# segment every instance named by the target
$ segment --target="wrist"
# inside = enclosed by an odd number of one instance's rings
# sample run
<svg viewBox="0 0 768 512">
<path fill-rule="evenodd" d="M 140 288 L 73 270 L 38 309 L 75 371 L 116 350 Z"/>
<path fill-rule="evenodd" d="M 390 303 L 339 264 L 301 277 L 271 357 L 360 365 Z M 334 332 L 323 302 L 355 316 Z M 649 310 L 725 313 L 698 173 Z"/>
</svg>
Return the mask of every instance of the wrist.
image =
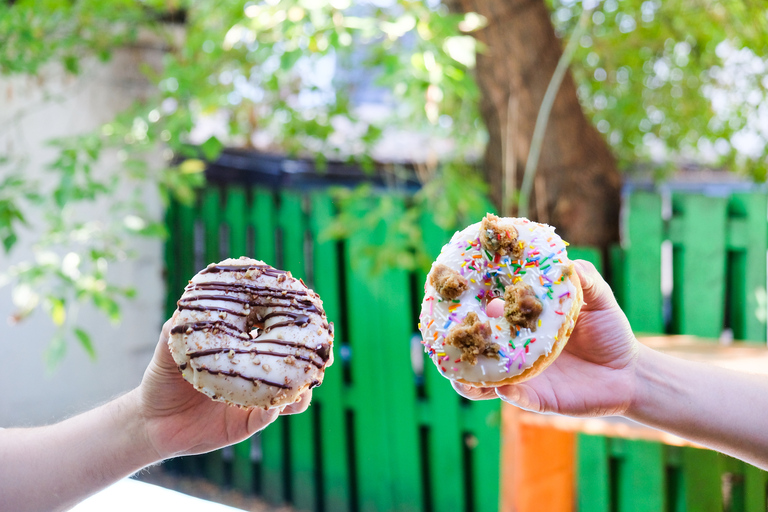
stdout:
<svg viewBox="0 0 768 512">
<path fill-rule="evenodd" d="M 116 402 L 117 410 L 115 414 L 116 419 L 124 429 L 132 447 L 134 464 L 139 468 L 161 461 L 163 457 L 152 441 L 150 433 L 148 417 L 144 409 L 142 399 L 138 389 L 134 389 L 119 398 Z"/>
<path fill-rule="evenodd" d="M 645 424 L 652 423 L 651 418 L 659 400 L 663 399 L 663 395 L 669 392 L 671 375 L 666 374 L 665 355 L 638 342 L 638 352 L 635 366 L 633 392 L 627 409 L 623 416 Z"/>
</svg>

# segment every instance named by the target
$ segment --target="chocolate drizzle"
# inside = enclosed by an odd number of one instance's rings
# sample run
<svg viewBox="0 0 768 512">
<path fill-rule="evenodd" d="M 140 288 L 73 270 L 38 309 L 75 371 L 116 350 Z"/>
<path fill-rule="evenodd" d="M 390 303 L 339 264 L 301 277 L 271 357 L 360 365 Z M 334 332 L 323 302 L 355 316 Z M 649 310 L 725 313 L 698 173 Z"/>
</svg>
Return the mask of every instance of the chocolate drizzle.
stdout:
<svg viewBox="0 0 768 512">
<path fill-rule="evenodd" d="M 261 383 L 283 389 L 291 389 L 291 387 L 289 386 L 264 379 L 253 377 L 245 376 L 237 372 L 228 371 L 224 370 L 215 370 L 203 367 L 198 368 L 192 367 L 196 371 L 204 371 L 211 374 L 216 375 L 222 375 L 241 378 L 250 381 L 254 383 Z"/>
<path fill-rule="evenodd" d="M 190 334 L 193 332 L 205 331 L 210 330 L 215 333 L 219 333 L 234 337 L 244 341 L 252 341 L 249 335 L 243 333 L 238 327 L 223 321 L 201 321 L 182 324 L 176 326 L 171 329 L 171 334 Z"/>
<path fill-rule="evenodd" d="M 200 274 L 230 272 L 246 272 L 250 270 L 258 270 L 262 273 L 273 277 L 277 277 L 282 274 L 286 274 L 289 272 L 273 268 L 268 265 L 224 265 L 214 264 L 209 266 L 200 272 Z"/>
<path fill-rule="evenodd" d="M 284 364 L 293 365 L 295 361 L 304 361 L 304 374 L 313 366 L 322 370 L 331 357 L 331 343 L 324 337 L 311 341 L 316 328 L 324 330 L 332 341 L 333 329 L 318 301 L 319 296 L 305 286 L 297 288 L 289 273 L 266 265 L 226 265 L 212 264 L 200 272 L 202 282 L 190 281 L 177 305 L 178 309 L 211 313 L 205 316 L 188 314 L 183 318 L 190 321 L 174 326 L 170 334 L 185 335 L 200 332 L 205 334 L 185 340 L 188 361 L 197 360 L 195 364 L 183 365 L 212 374 L 235 377 L 284 389 L 291 389 L 291 386 L 257 377 L 250 377 L 248 367 L 235 367 L 226 369 L 226 364 L 252 362 L 240 357 L 228 363 L 224 360 L 224 369 L 218 369 L 221 362 L 215 364 L 213 369 L 197 365 L 204 361 L 198 359 L 206 356 L 246 354 L 287 359 Z M 314 329 L 305 341 L 280 339 L 282 334 L 266 339 L 261 337 L 271 331 L 292 326 Z M 204 338 L 219 336 L 217 343 L 236 345 L 231 347 L 201 348 L 210 345 Z M 252 340 L 248 332 L 253 327 L 261 328 L 261 335 Z M 308 375 L 312 388 L 320 383 L 314 372 Z M 221 275 L 226 273 L 236 273 L 231 277 Z M 237 369 L 244 369 L 244 375 Z"/>
<path fill-rule="evenodd" d="M 213 306 L 204 306 L 192 305 L 184 303 L 180 301 L 178 305 L 178 310 L 185 310 L 208 311 L 217 311 L 225 313 L 243 317 L 248 315 L 243 311 L 237 311 L 226 308 Z"/>
<path fill-rule="evenodd" d="M 323 364 L 316 361 L 310 357 L 302 356 L 298 354 L 282 353 L 259 350 L 253 350 L 225 347 L 220 347 L 192 352 L 188 352 L 187 356 L 191 359 L 217 354 L 223 354 L 232 352 L 238 354 L 247 354 L 266 355 L 286 358 L 284 357 L 292 356 L 300 360 L 311 363 L 317 367 L 322 368 Z"/>
</svg>

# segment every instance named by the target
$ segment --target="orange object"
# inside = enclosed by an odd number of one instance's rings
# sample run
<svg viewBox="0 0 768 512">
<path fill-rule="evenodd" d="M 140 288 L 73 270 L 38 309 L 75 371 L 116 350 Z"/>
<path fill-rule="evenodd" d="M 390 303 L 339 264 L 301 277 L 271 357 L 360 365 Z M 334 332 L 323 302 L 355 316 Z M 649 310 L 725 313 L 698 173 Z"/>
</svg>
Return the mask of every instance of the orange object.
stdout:
<svg viewBox="0 0 768 512">
<path fill-rule="evenodd" d="M 552 428 L 521 424 L 518 417 L 521 412 L 518 408 L 505 403 L 502 407 L 502 446 L 501 493 L 500 512 L 570 512 L 574 511 L 575 495 L 575 434 Z"/>
</svg>

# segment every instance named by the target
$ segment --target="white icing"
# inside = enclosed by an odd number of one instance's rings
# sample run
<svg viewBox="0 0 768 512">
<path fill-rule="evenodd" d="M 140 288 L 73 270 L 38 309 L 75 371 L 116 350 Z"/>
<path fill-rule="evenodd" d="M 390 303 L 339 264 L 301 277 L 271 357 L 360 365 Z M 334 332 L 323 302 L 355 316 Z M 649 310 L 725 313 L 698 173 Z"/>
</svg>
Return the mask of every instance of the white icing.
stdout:
<svg viewBox="0 0 768 512">
<path fill-rule="evenodd" d="M 461 379 L 483 385 L 495 383 L 520 374 L 532 366 L 536 360 L 552 351 L 558 331 L 566 319 L 576 297 L 576 288 L 572 281 L 562 275 L 570 266 L 564 242 L 551 226 L 531 222 L 526 219 L 502 218 L 502 224 L 512 222 L 518 233 L 518 240 L 524 243 L 523 259 L 515 262 L 510 255 L 502 256 L 486 252 L 479 241 L 481 223 L 476 223 L 453 235 L 450 242 L 445 245 L 433 265 L 443 264 L 459 272 L 469 281 L 469 289 L 452 302 L 440 296 L 427 278 L 419 325 L 424 341 L 425 349 L 443 375 L 450 379 Z M 510 325 L 504 317 L 492 318 L 485 313 L 486 306 L 492 297 L 503 297 L 505 287 L 519 280 L 531 287 L 543 305 L 536 330 L 524 328 L 512 333 Z M 499 359 L 480 355 L 475 365 L 460 360 L 461 349 L 445 344 L 445 337 L 450 330 L 461 323 L 469 312 L 476 312 L 480 322 L 489 322 L 493 333 L 490 341 L 499 347 Z"/>
<path fill-rule="evenodd" d="M 247 407 L 278 407 L 292 403 L 312 384 L 322 382 L 325 369 L 333 359 L 326 362 L 317 354 L 321 345 L 331 350 L 333 338 L 332 330 L 326 320 L 319 297 L 298 280 L 287 274 L 279 282 L 276 277 L 258 272 L 249 273 L 247 269 L 267 264 L 253 259 L 226 259 L 218 265 L 242 266 L 243 270 L 235 272 L 208 273 L 204 270 L 193 277 L 180 301 L 173 326 L 181 326 L 182 332 L 172 332 L 169 338 L 169 346 L 174 360 L 182 369 L 182 376 L 200 391 L 217 400 Z M 293 291 L 298 299 L 310 302 L 317 310 L 308 311 L 296 307 L 294 296 L 277 297 L 259 294 L 255 291 L 223 291 L 206 289 L 206 285 L 215 284 L 240 285 Z M 305 325 L 293 325 L 290 316 L 273 316 L 265 321 L 263 330 L 246 333 L 249 315 L 263 318 L 273 312 L 304 313 L 309 322 Z M 197 322 L 224 322 L 234 328 L 194 330 L 183 330 Z M 246 313 L 239 315 L 214 310 L 204 311 L 183 308 L 182 303 Z M 214 296 L 225 296 L 246 301 L 250 304 L 207 298 Z M 209 355 L 193 356 L 201 351 L 212 351 Z"/>
</svg>

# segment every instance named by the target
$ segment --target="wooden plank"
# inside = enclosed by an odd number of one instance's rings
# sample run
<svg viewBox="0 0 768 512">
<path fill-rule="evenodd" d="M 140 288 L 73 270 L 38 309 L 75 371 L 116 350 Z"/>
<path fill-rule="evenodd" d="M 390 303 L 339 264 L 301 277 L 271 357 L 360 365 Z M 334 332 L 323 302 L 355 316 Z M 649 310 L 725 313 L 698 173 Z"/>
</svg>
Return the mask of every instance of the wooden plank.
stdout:
<svg viewBox="0 0 768 512">
<path fill-rule="evenodd" d="M 289 423 L 289 432 L 290 474 L 291 496 L 293 505 L 298 509 L 304 511 L 316 511 L 317 498 L 314 437 L 311 412 L 298 415 L 292 415 L 283 419 Z M 304 247 L 304 235 L 307 228 L 305 215 L 302 210 L 302 196 L 293 192 L 283 191 L 281 195 L 279 217 L 279 225 L 282 231 L 283 251 L 283 269 L 290 271 L 295 278 L 303 278 L 305 274 Z"/>
<path fill-rule="evenodd" d="M 332 240 L 321 240 L 321 234 L 332 219 L 334 214 L 332 201 L 328 194 L 323 192 L 314 192 L 311 197 L 310 227 L 313 241 L 313 263 L 314 267 L 312 287 L 321 297 L 329 321 L 334 322 L 334 364 L 326 372 L 322 386 L 314 390 L 313 401 L 321 405 L 319 422 L 320 426 L 320 451 L 322 467 L 322 494 L 325 512 L 350 512 L 350 469 L 347 464 L 349 456 L 347 446 L 348 432 L 346 432 L 342 394 L 343 390 L 341 346 L 346 334 L 342 330 L 339 321 L 342 306 L 341 301 L 339 268 L 338 260 L 341 256 L 338 250 L 338 244 Z"/>
<path fill-rule="evenodd" d="M 180 275 L 180 283 L 183 287 L 200 269 L 195 268 L 193 254 L 195 246 L 195 224 L 197 216 L 196 209 L 190 205 L 179 205 L 178 218 L 177 241 L 179 245 L 186 253 L 186 257 L 180 257 L 176 263 L 176 270 Z M 175 300 L 181 297 L 181 289 Z"/>
<path fill-rule="evenodd" d="M 748 464 L 745 464 L 744 476 L 745 496 L 745 512 L 765 512 L 768 508 L 768 498 L 765 493 L 768 489 L 768 473 Z"/>
<path fill-rule="evenodd" d="M 739 232 L 733 226 L 737 222 L 743 224 L 743 231 L 748 242 L 744 244 L 743 248 L 732 254 L 733 268 L 729 269 L 732 284 L 730 292 L 731 300 L 729 304 L 731 323 L 735 338 L 760 342 L 766 342 L 766 251 L 768 247 L 768 231 L 766 227 L 766 211 L 768 211 L 768 197 L 761 193 L 737 193 L 732 196 L 728 206 L 731 219 L 729 233 Z"/>
<path fill-rule="evenodd" d="M 685 485 L 682 468 L 683 448 L 679 446 L 671 446 L 667 445 L 663 447 L 664 449 L 664 457 L 666 468 L 666 509 L 670 511 L 681 512 L 686 510 L 685 497 Z"/>
<path fill-rule="evenodd" d="M 705 337 L 718 338 L 723 328 L 724 316 L 726 252 L 725 248 L 726 210 L 727 198 L 688 194 L 673 195 L 673 212 L 677 214 L 682 227 L 679 240 L 674 247 L 673 276 L 673 325 L 676 333 L 689 334 Z"/>
<path fill-rule="evenodd" d="M 220 230 L 221 219 L 220 190 L 216 187 L 209 187 L 203 192 L 200 211 L 203 230 L 204 264 L 214 263 L 220 260 Z M 225 485 L 225 463 L 221 451 L 217 450 L 201 456 L 204 463 L 204 473 L 207 478 L 219 485 Z"/>
<path fill-rule="evenodd" d="M 576 481 L 577 495 L 576 502 L 578 511 L 601 512 L 610 512 L 611 501 L 610 490 L 609 458 L 607 437 L 582 434 L 577 434 L 577 474 Z"/>
<path fill-rule="evenodd" d="M 682 461 L 683 479 L 685 487 L 684 493 L 687 512 L 721 512 L 723 508 L 721 485 L 721 473 L 718 453 L 712 451 L 685 447 L 682 453 Z"/>
<path fill-rule="evenodd" d="M 254 467 L 251 458 L 251 439 L 247 439 L 233 446 L 234 453 L 232 463 L 232 486 L 241 492 L 250 493 L 254 491 L 253 485 L 254 481 Z"/>
<path fill-rule="evenodd" d="M 165 317 L 170 318 L 176 308 L 176 302 L 183 292 L 184 286 L 186 283 L 183 276 L 176 270 L 178 261 L 180 260 L 179 254 L 182 249 L 180 245 L 179 234 L 180 231 L 179 206 L 177 201 L 171 200 L 165 212 L 165 226 L 168 232 L 168 235 L 164 243 L 164 274 L 166 282 L 166 294 Z"/>
<path fill-rule="evenodd" d="M 365 367 L 367 372 L 372 373 L 371 368 L 385 367 L 388 377 L 385 389 L 380 388 L 382 392 L 380 405 L 386 412 L 385 419 L 388 435 L 390 439 L 393 506 L 396 511 L 420 511 L 423 500 L 423 491 L 420 480 L 421 474 L 421 461 L 419 457 L 419 434 L 416 418 L 416 384 L 411 362 L 409 347 L 411 338 L 416 330 L 416 319 L 412 316 L 411 307 L 412 303 L 408 271 L 394 268 L 383 270 L 379 273 L 368 274 L 368 281 L 373 295 L 375 319 L 371 323 L 377 331 L 369 334 L 364 348 L 369 354 L 371 365 Z M 379 227 L 369 242 L 375 246 L 381 243 L 386 226 L 398 220 L 405 207 L 400 197 L 380 200 L 392 200 L 395 211 Z M 357 348 L 353 347 L 353 353 L 364 347 L 359 344 Z"/>
<path fill-rule="evenodd" d="M 226 202 L 224 210 L 224 217 L 226 225 L 228 229 L 228 245 L 227 249 L 229 257 L 236 258 L 246 255 L 247 225 L 247 216 L 246 191 L 241 187 L 229 185 L 226 190 Z"/>
<path fill-rule="evenodd" d="M 357 484 L 356 495 L 360 512 L 374 512 L 394 510 L 394 504 L 391 483 L 394 477 L 392 473 L 392 440 L 388 435 L 386 411 L 382 405 L 382 398 L 389 390 L 391 379 L 384 382 L 373 369 L 381 367 L 382 362 L 378 356 L 381 346 L 399 341 L 382 337 L 381 326 L 386 315 L 380 309 L 377 286 L 384 276 L 372 277 L 370 262 L 361 257 L 365 249 L 381 239 L 381 231 L 358 231 L 348 239 L 344 265 L 347 269 L 346 296 L 355 299 L 348 302 L 349 345 L 351 352 L 351 382 L 358 396 L 365 399 L 350 402 L 353 418 L 356 475 L 352 475 Z M 360 215 L 369 210 L 370 202 L 361 201 L 357 206 Z"/>
<path fill-rule="evenodd" d="M 500 492 L 499 487 L 501 462 L 500 458 L 501 448 L 500 426 L 501 422 L 501 402 L 497 400 L 487 400 L 470 403 L 464 410 L 465 414 L 464 424 L 468 435 L 466 441 L 469 445 L 471 462 L 470 476 L 471 480 L 472 508 L 475 512 L 495 512 L 499 510 Z"/>
<path fill-rule="evenodd" d="M 664 332 L 661 286 L 661 245 L 663 238 L 663 222 L 661 212 L 661 198 L 659 194 L 639 191 L 629 195 L 626 206 L 627 212 L 623 219 L 622 231 L 624 238 L 622 242 L 627 275 L 632 277 L 623 281 L 623 288 L 620 293 L 623 300 L 623 308 L 634 330 L 638 332 L 655 333 Z"/>
<path fill-rule="evenodd" d="M 456 509 L 457 504 L 464 504 L 466 499 L 466 485 L 463 468 L 456 462 L 462 459 L 464 438 L 460 422 L 460 397 L 453 389 L 449 380 L 442 376 L 429 358 L 423 355 L 423 375 L 425 390 L 425 398 L 421 401 L 429 409 L 426 418 L 429 430 L 426 466 L 429 470 L 428 477 L 429 481 L 423 483 L 430 486 L 428 490 L 432 507 L 436 511 Z M 432 259 L 436 258 L 444 244 L 449 241 L 452 233 L 437 226 L 430 213 L 421 220 L 425 249 Z M 427 272 L 418 272 L 416 293 L 421 293 L 418 304 L 424 296 L 422 286 L 426 280 Z"/>
<path fill-rule="evenodd" d="M 220 261 L 222 252 L 220 245 L 221 210 L 220 199 L 220 190 L 216 187 L 209 187 L 204 192 L 202 197 L 201 212 L 204 231 L 204 265 Z"/>
<path fill-rule="evenodd" d="M 254 236 L 254 247 L 246 249 L 252 257 L 263 261 L 271 265 L 277 264 L 276 259 L 276 242 L 275 233 L 277 228 L 276 209 L 272 192 L 266 189 L 257 188 L 252 190 L 252 199 L 248 221 L 248 226 L 253 230 Z"/>
<path fill-rule="evenodd" d="M 286 418 L 282 417 L 259 434 L 261 436 L 262 458 L 260 469 L 261 473 L 260 478 L 264 499 L 273 504 L 279 504 L 283 502 L 286 494 L 285 481 L 285 446 L 284 427 L 283 422 Z M 269 264 L 276 264 L 275 259 L 276 250 L 274 233 L 277 228 L 277 217 L 271 192 L 267 190 L 258 188 L 253 191 L 248 221 L 254 232 L 254 240 L 253 257 L 264 261 Z"/>
<path fill-rule="evenodd" d="M 228 238 L 228 247 L 220 249 L 228 251 L 226 256 L 236 258 L 246 254 L 246 222 L 247 216 L 246 193 L 244 189 L 230 184 L 225 190 L 225 202 L 222 221 L 227 228 Z M 244 492 L 253 492 L 254 468 L 251 459 L 251 440 L 247 439 L 233 447 L 232 471 L 232 484 L 235 488 Z"/>
<path fill-rule="evenodd" d="M 615 499 L 619 512 L 657 512 L 665 509 L 665 475 L 662 445 L 658 443 L 639 441 L 623 440 L 618 475 L 611 475 L 612 478 L 617 478 Z"/>
<path fill-rule="evenodd" d="M 580 259 L 588 261 L 594 264 L 599 271 L 602 271 L 603 267 L 601 254 L 599 250 L 587 247 L 571 246 L 567 249 L 568 258 L 572 260 Z"/>
<path fill-rule="evenodd" d="M 186 252 L 186 257 L 179 258 L 176 262 L 175 270 L 179 275 L 179 283 L 183 288 L 199 269 L 195 268 L 193 254 L 195 246 L 195 226 L 198 210 L 195 206 L 191 205 L 180 204 L 178 207 L 178 214 L 177 218 L 178 222 L 175 232 L 176 241 L 181 250 Z M 183 474 L 193 474 L 196 470 L 197 457 L 192 456 L 181 457 L 174 464 Z M 182 294 L 182 290 L 178 290 L 178 295 L 172 297 L 175 310 L 175 304 Z"/>
</svg>

